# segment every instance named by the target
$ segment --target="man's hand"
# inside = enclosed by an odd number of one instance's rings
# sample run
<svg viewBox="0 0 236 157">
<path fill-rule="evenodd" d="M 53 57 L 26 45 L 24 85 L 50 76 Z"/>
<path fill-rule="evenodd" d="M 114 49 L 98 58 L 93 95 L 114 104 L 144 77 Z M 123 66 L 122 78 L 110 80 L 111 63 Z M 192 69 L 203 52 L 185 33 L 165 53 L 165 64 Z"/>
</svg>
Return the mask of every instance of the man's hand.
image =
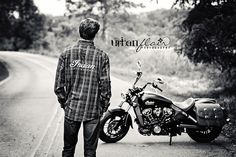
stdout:
<svg viewBox="0 0 236 157">
<path fill-rule="evenodd" d="M 103 109 L 103 113 L 105 113 L 108 109 L 110 105 L 109 101 L 107 101 L 106 100 L 105 105 Z"/>
<path fill-rule="evenodd" d="M 61 107 L 61 108 L 65 109 L 65 104 L 66 100 L 64 99 L 58 98 L 58 102 L 60 103 Z"/>
<path fill-rule="evenodd" d="M 101 99 L 102 108 L 103 106 L 102 110 L 103 109 L 102 111 L 103 113 L 107 111 L 109 106 L 110 106 L 109 100 L 104 98 Z"/>
</svg>

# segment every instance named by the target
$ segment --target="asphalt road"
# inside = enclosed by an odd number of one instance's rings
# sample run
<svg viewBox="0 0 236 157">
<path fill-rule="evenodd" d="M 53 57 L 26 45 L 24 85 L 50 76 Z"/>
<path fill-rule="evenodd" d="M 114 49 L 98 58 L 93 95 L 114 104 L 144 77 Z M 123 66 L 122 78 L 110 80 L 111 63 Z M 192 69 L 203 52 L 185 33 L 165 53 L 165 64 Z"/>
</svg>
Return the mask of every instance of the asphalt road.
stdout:
<svg viewBox="0 0 236 157">
<path fill-rule="evenodd" d="M 22 53 L 4 52 L 0 52 L 0 60 L 4 60 L 7 64 L 10 76 L 5 80 L 0 83 L 0 157 L 25 157 L 44 156 L 57 157 L 61 156 L 61 152 L 63 143 L 63 110 L 59 108 L 56 98 L 53 92 L 53 88 L 57 59 L 43 56 Z M 207 144 L 199 144 L 193 141 L 185 134 L 181 136 L 173 137 L 173 145 L 168 146 L 169 138 L 164 136 L 143 136 L 138 133 L 136 125 L 134 124 L 135 128 L 130 130 L 124 139 L 117 143 L 113 144 L 107 144 L 99 141 L 97 156 L 100 157 L 155 157 L 159 156 L 164 157 L 200 157 L 204 156 L 209 157 L 231 157 L 235 156 L 232 150 L 233 147 L 229 141 L 221 136 L 211 143 Z M 120 100 L 120 92 L 125 90 L 131 85 L 112 76 L 112 91 L 113 95 L 111 108 L 117 106 Z M 76 156 L 83 156 L 83 150 L 82 129 L 79 134 L 79 140 L 76 152 Z"/>
</svg>

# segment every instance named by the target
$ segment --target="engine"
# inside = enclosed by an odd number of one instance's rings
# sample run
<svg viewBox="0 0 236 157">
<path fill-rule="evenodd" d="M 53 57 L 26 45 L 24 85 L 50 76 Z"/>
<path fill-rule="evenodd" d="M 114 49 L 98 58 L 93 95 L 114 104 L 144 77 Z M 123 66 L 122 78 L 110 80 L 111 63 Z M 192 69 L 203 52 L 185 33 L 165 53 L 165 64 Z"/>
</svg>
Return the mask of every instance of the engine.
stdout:
<svg viewBox="0 0 236 157">
<path fill-rule="evenodd" d="M 166 134 L 167 134 L 167 131 L 165 130 L 165 126 L 170 123 L 172 122 L 172 118 L 171 118 L 174 112 L 173 109 L 165 107 L 155 107 L 151 108 L 146 108 L 142 109 L 141 114 L 142 112 L 145 127 L 139 127 L 139 132 L 144 135 L 150 135 L 151 133 L 155 135 Z"/>
<path fill-rule="evenodd" d="M 144 124 L 146 125 L 150 125 L 158 123 L 161 123 L 161 121 L 173 114 L 173 109 L 165 107 L 161 108 L 161 107 L 157 108 L 146 108 L 142 110 L 142 114 L 144 119 Z"/>
</svg>

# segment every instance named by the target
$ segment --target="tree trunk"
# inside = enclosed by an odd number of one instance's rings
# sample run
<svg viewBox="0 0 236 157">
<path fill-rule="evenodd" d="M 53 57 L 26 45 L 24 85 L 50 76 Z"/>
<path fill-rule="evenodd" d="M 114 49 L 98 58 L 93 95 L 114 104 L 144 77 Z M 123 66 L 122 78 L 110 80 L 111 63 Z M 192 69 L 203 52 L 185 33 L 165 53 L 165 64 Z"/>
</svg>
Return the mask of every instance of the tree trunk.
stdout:
<svg viewBox="0 0 236 157">
<path fill-rule="evenodd" d="M 101 36 L 103 41 L 106 41 L 106 31 L 107 27 L 106 29 L 107 25 L 107 20 L 105 14 L 102 18 L 102 35 Z"/>
<path fill-rule="evenodd" d="M 107 23 L 107 17 L 109 9 L 109 5 L 108 7 L 107 2 L 108 1 L 104 0 L 104 5 L 103 3 L 104 10 L 104 14 L 102 16 L 102 35 L 101 36 L 103 41 L 106 41 L 106 37 Z"/>
</svg>

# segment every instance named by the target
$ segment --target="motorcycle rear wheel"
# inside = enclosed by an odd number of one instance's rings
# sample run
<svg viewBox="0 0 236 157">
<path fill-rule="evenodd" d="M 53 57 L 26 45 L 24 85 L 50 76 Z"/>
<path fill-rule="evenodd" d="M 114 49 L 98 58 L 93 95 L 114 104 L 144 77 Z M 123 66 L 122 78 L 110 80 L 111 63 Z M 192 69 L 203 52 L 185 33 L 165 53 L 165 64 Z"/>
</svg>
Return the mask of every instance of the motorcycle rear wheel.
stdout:
<svg viewBox="0 0 236 157">
<path fill-rule="evenodd" d="M 219 136 L 220 133 L 222 129 L 222 127 L 211 127 L 201 130 L 191 129 L 187 129 L 187 134 L 195 141 L 199 143 L 207 143 L 212 141 Z"/>
<path fill-rule="evenodd" d="M 107 143 L 114 143 L 120 140 L 126 135 L 128 131 L 130 126 L 125 124 L 123 120 L 125 115 L 121 112 L 117 112 L 110 114 L 111 113 L 104 114 L 106 115 L 102 118 L 101 123 L 100 130 L 100 134 L 99 138 L 103 141 Z"/>
</svg>

